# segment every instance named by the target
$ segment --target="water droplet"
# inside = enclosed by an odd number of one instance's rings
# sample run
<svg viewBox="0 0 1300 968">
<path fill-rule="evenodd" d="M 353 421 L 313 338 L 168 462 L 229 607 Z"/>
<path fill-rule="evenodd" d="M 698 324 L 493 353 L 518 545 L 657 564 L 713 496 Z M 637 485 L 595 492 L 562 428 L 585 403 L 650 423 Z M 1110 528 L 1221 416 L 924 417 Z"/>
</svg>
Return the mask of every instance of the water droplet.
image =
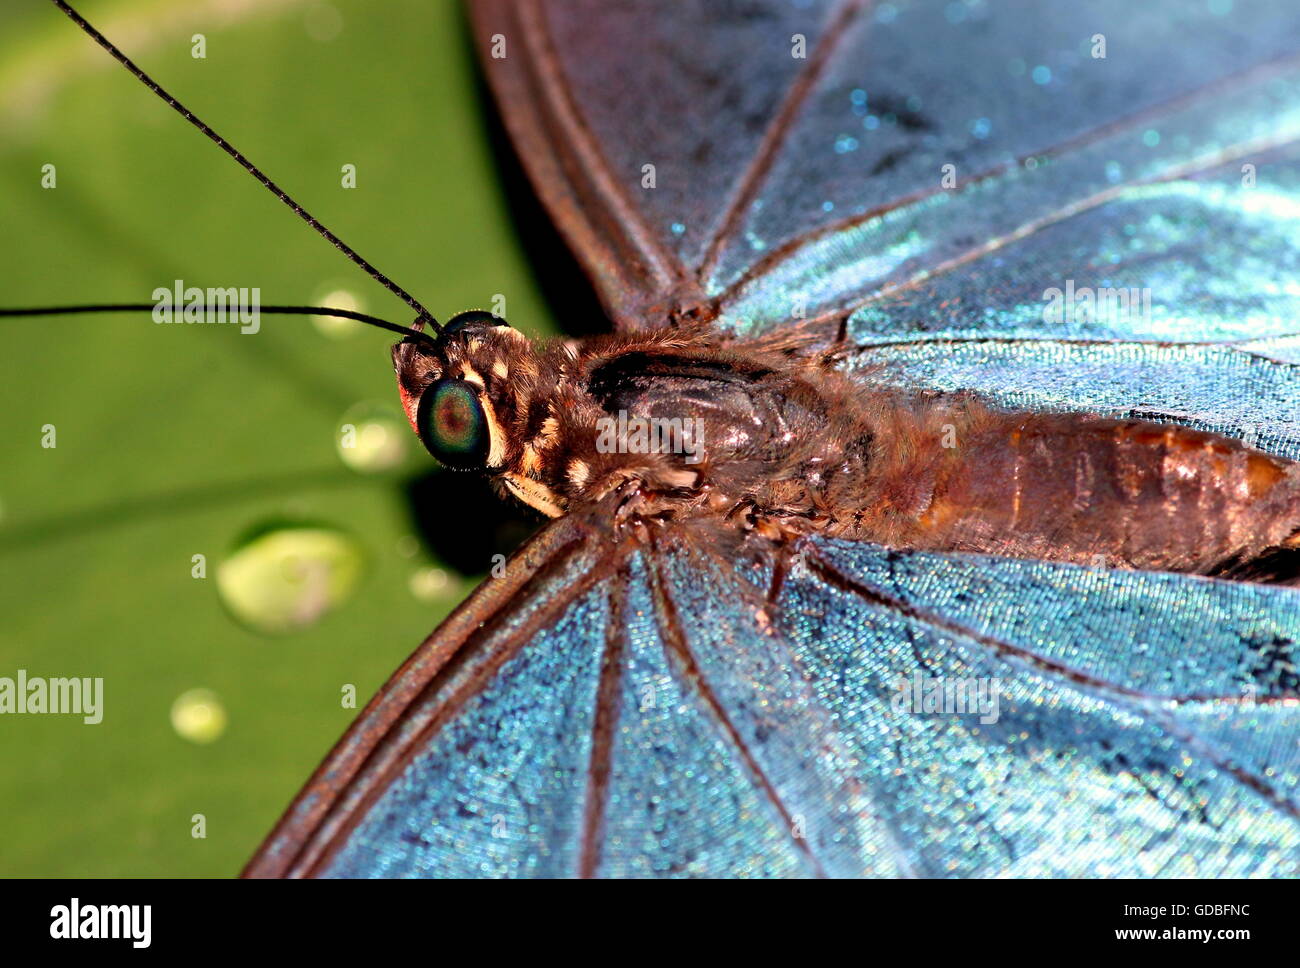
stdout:
<svg viewBox="0 0 1300 968">
<path fill-rule="evenodd" d="M 340 421 L 336 435 L 336 447 L 343 462 L 352 469 L 364 473 L 377 473 L 398 467 L 405 461 L 412 436 L 407 423 L 393 408 L 377 404 L 361 403 L 349 409 Z"/>
<path fill-rule="evenodd" d="M 395 549 L 400 556 L 407 558 L 412 558 L 418 553 L 420 546 L 418 539 L 413 536 L 408 534 L 398 538 L 395 545 Z"/>
<path fill-rule="evenodd" d="M 678 222 L 673 222 L 670 227 L 672 232 L 675 236 L 679 236 L 683 235 L 686 229 L 685 224 Z"/>
<path fill-rule="evenodd" d="M 350 598 L 362 576 L 364 556 L 359 543 L 342 532 L 325 526 L 263 526 L 244 542 L 217 569 L 217 589 L 222 602 L 239 622 L 262 634 L 285 634 L 306 628 Z"/>
<path fill-rule="evenodd" d="M 365 323 L 341 317 L 313 315 L 311 319 L 318 332 L 332 339 L 345 339 L 353 336 L 365 329 Z M 358 312 L 364 311 L 360 300 L 351 291 L 344 289 L 336 289 L 321 295 L 315 305 Z"/>
<path fill-rule="evenodd" d="M 1032 72 L 1032 79 L 1034 83 L 1041 86 L 1050 83 L 1052 76 L 1052 72 L 1050 68 L 1044 65 L 1037 65 Z"/>
<path fill-rule="evenodd" d="M 1148 129 L 1143 134 L 1142 138 L 1144 144 L 1148 147 L 1155 147 L 1159 145 L 1160 141 L 1160 133 L 1154 129 Z"/>
<path fill-rule="evenodd" d="M 171 707 L 170 716 L 172 727 L 179 736 L 194 743 L 205 744 L 213 742 L 223 734 L 227 725 L 227 715 L 223 705 L 215 693 L 208 689 L 196 688 L 186 691 L 176 698 Z"/>
<path fill-rule="evenodd" d="M 454 584 L 451 578 L 444 570 L 434 567 L 426 567 L 411 574 L 409 581 L 409 586 L 412 593 L 420 601 L 431 602 L 449 594 L 454 588 Z"/>
</svg>

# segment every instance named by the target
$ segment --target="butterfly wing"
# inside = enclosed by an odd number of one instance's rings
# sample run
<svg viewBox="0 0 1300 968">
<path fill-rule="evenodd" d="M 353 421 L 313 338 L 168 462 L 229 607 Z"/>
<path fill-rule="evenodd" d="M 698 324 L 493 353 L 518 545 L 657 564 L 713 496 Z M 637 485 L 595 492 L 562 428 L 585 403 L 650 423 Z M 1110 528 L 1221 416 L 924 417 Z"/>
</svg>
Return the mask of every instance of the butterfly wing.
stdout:
<svg viewBox="0 0 1300 968">
<path fill-rule="evenodd" d="M 685 655 L 678 620 L 661 625 L 664 576 L 651 568 L 646 551 L 611 541 L 609 532 L 575 516 L 551 525 L 512 561 L 505 578 L 491 583 L 455 613 L 394 677 L 325 761 L 244 873 L 249 876 L 539 876 L 745 872 L 775 874 L 810 873 L 816 868 L 811 853 L 790 836 L 777 789 L 744 752 L 744 741 L 727 719 L 724 705 Z M 815 739 L 802 718 L 778 740 L 787 754 Z M 797 770 L 776 783 L 826 783 L 815 772 Z"/>
<path fill-rule="evenodd" d="M 854 542 L 814 541 L 781 575 L 767 555 L 721 560 L 708 533 L 682 529 L 592 560 L 607 543 L 545 536 L 527 553 L 544 558 L 544 579 L 447 654 L 454 630 L 423 648 L 332 755 L 248 872 L 329 876 L 815 876 L 820 875 L 1105 876 L 1294 874 L 1300 835 L 1298 724 L 1290 650 L 1300 631 L 1295 605 L 1280 590 L 1205 580 L 1185 585 L 1166 575 L 1104 572 L 1030 562 L 893 554 Z M 983 682 L 983 707 L 926 709 L 921 680 Z"/>
<path fill-rule="evenodd" d="M 695 308 L 706 301 L 698 270 L 719 232 L 738 178 L 765 152 L 768 130 L 792 87 L 801 83 L 808 61 L 790 57 L 790 37 L 799 32 L 812 45 L 856 11 L 821 2 L 806 4 L 688 2 L 674 5 L 670 16 L 655 3 L 485 1 L 470 3 L 481 60 L 512 138 L 532 182 L 593 281 L 612 320 L 621 330 L 660 325 L 671 310 Z"/>
<path fill-rule="evenodd" d="M 1295 791 L 1297 764 L 1295 677 L 1273 651 L 1290 651 L 1300 630 L 1296 596 L 1284 590 L 1150 573 L 1111 572 L 1037 562 L 891 553 L 857 543 L 818 541 L 786 583 L 782 604 L 796 653 L 825 709 L 835 710 L 841 741 L 854 755 L 852 773 L 893 828 L 913 871 L 934 876 L 1230 876 L 1295 874 L 1300 811 Z M 999 698 L 985 709 L 954 714 L 928 704 L 932 684 L 946 682 L 993 688 Z"/>
<path fill-rule="evenodd" d="M 819 2 L 679 3 L 668 17 L 654 2 L 480 0 L 471 6 L 484 67 L 526 168 L 621 329 L 658 324 L 671 307 L 697 308 L 741 336 L 785 325 L 822 326 L 830 336 L 852 311 L 855 334 L 899 333 L 905 302 L 878 306 L 884 292 L 946 274 L 1059 225 L 1064 236 L 1092 212 L 1092 225 L 1118 225 L 1135 212 L 1168 212 L 1167 245 L 1211 242 L 1198 263 L 1214 263 L 1246 229 L 1241 204 L 1196 188 L 1199 173 L 1256 157 L 1293 141 L 1300 132 L 1300 25 L 1283 0 L 1216 4 L 1097 2 L 1075 5 Z M 1045 281 L 1008 271 L 1010 289 L 980 291 L 975 303 L 938 300 L 902 331 L 1006 332 L 1042 310 Z M 1239 262 L 1246 294 L 1203 291 L 1222 338 L 1243 331 L 1242 303 L 1264 312 L 1295 309 L 1296 293 L 1268 288 L 1291 253 L 1290 212 L 1276 210 L 1261 191 L 1247 209 L 1278 216 L 1266 231 L 1286 236 L 1283 261 L 1259 245 L 1252 263 L 1268 262 L 1262 281 Z M 1197 283 L 1186 274 L 1162 294 L 1170 313 L 1182 312 Z M 1076 246 L 1070 266 L 1127 251 L 1123 238 L 1100 253 Z M 1129 337 L 1092 327 L 1095 338 Z M 1006 262 L 1025 265 L 1024 247 Z M 1229 223 L 1230 235 L 1208 235 Z"/>
</svg>

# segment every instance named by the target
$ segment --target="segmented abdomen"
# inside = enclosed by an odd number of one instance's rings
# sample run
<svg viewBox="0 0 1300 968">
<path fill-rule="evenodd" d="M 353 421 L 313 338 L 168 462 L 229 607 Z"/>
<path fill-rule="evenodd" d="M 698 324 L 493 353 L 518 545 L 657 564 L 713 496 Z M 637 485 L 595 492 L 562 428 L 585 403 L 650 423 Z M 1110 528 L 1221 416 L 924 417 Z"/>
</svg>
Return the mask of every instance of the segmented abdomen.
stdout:
<svg viewBox="0 0 1300 968">
<path fill-rule="evenodd" d="M 958 549 L 1095 564 L 1211 574 L 1237 567 L 1275 549 L 1297 545 L 1300 528 L 1300 463 L 1264 454 L 1231 439 L 1178 426 L 1079 415 L 990 414 L 930 462 L 927 484 L 929 499 L 904 540 L 916 547 Z"/>
</svg>

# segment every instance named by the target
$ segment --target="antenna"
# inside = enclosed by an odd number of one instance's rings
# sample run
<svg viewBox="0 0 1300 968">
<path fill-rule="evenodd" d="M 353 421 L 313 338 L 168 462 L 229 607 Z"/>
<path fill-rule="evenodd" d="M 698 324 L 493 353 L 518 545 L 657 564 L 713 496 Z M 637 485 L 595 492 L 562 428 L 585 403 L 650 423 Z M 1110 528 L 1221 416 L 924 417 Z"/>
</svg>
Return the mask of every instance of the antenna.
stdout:
<svg viewBox="0 0 1300 968">
<path fill-rule="evenodd" d="M 407 327 L 367 314 L 351 310 L 325 307 L 275 305 L 258 307 L 259 313 L 275 315 L 319 315 L 351 319 L 434 345 L 436 340 L 426 332 Z M 123 303 L 119 304 L 93 304 L 9 309 L 0 307 L 0 317 L 40 316 L 122 312 L 152 312 L 157 306 L 153 303 Z"/>
<path fill-rule="evenodd" d="M 426 322 L 436 331 L 441 331 L 438 322 L 416 299 L 372 265 L 316 219 L 232 145 L 186 108 L 132 61 L 110 41 L 100 33 L 64 0 L 51 0 L 55 5 L 148 88 L 223 150 L 304 221 L 374 279 L 402 300 L 419 314 L 414 324 L 416 328 Z"/>
</svg>

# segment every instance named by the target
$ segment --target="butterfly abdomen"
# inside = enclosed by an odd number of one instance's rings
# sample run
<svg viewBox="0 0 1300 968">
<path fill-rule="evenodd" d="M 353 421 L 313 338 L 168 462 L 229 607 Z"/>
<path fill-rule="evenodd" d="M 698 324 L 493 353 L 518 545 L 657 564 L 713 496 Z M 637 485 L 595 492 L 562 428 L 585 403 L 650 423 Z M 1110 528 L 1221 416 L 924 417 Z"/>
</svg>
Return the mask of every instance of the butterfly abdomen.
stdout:
<svg viewBox="0 0 1300 968">
<path fill-rule="evenodd" d="M 1100 565 L 1212 574 L 1222 573 L 1296 544 L 1300 525 L 1300 464 L 1250 449 L 1238 441 L 1178 426 L 1073 414 L 1006 414 L 993 414 L 967 427 L 967 435 L 893 470 L 906 478 L 919 501 L 910 509 L 895 507 L 878 516 L 879 540 L 906 547 L 972 551 Z M 900 488 L 881 482 L 886 498 Z"/>
</svg>

